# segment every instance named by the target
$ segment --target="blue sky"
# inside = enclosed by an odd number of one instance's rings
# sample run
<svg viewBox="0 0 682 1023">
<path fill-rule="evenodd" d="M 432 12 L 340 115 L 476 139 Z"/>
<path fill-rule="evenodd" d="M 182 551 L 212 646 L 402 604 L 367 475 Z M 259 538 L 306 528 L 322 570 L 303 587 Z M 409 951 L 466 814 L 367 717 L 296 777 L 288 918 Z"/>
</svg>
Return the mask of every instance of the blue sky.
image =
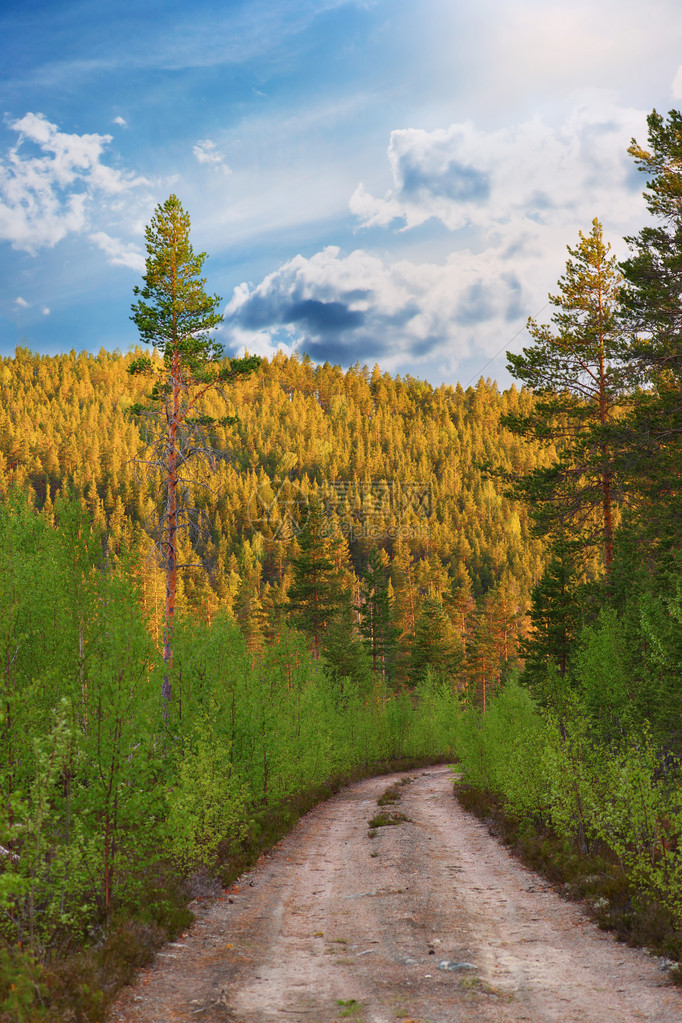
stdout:
<svg viewBox="0 0 682 1023">
<path fill-rule="evenodd" d="M 2 0 L 0 7 L 0 354 L 12 354 L 17 343 L 39 352 L 128 348 L 138 341 L 129 308 L 144 264 L 144 229 L 157 203 L 175 191 L 191 215 L 194 248 L 208 252 L 208 288 L 224 297 L 221 335 L 228 352 L 296 350 L 345 366 L 357 362 L 431 380 L 467 384 L 484 374 L 507 386 L 504 350 L 523 346 L 527 316 L 547 317 L 546 299 L 564 268 L 567 249 L 598 215 L 618 255 L 626 253 L 622 239 L 645 223 L 641 178 L 626 151 L 631 137 L 646 142 L 646 113 L 682 106 L 682 12 L 678 0 L 446 0 L 199 0 L 193 3 Z"/>
</svg>

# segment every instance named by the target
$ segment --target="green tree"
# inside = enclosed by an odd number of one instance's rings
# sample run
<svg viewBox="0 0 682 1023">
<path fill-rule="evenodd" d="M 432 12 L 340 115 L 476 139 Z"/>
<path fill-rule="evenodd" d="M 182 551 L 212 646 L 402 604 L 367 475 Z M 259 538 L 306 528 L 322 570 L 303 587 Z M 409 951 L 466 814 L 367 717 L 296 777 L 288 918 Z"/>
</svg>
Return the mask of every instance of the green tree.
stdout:
<svg viewBox="0 0 682 1023">
<path fill-rule="evenodd" d="M 379 674 L 383 677 L 390 673 L 394 643 L 394 632 L 391 619 L 389 597 L 387 568 L 389 560 L 387 555 L 374 544 L 369 552 L 367 570 L 361 581 L 360 633 L 366 644 L 372 659 L 372 669 L 375 676 Z"/>
<path fill-rule="evenodd" d="M 415 578 L 415 567 L 412 552 L 406 540 L 401 535 L 396 542 L 391 563 L 391 571 L 393 586 L 393 615 L 396 640 L 395 675 L 397 683 L 404 684 L 408 678 L 410 654 L 420 610 L 420 600 Z"/>
<path fill-rule="evenodd" d="M 156 423 L 157 427 L 152 433 L 153 467 L 160 470 L 165 484 L 165 498 L 161 514 L 160 543 L 166 566 L 165 630 L 163 655 L 167 670 L 162 687 L 162 696 L 168 701 L 171 697 L 170 672 L 172 665 L 177 582 L 179 543 L 178 533 L 184 524 L 178 502 L 179 490 L 190 481 L 182 470 L 191 457 L 203 452 L 211 463 L 211 452 L 201 432 L 217 422 L 202 410 L 201 401 L 206 393 L 223 382 L 256 368 L 259 361 L 253 356 L 221 367 L 223 349 L 211 333 L 223 321 L 218 309 L 221 297 L 205 293 L 205 279 L 201 275 L 207 253 L 195 254 L 189 239 L 190 219 L 176 196 L 172 194 L 165 203 L 158 205 L 146 232 L 147 254 L 143 288 L 135 287 L 134 292 L 140 298 L 132 306 L 132 317 L 145 344 L 161 357 L 155 360 L 145 355 L 134 359 L 129 368 L 130 373 L 154 376 L 154 383 L 147 402 L 134 404 L 130 411 Z"/>
<path fill-rule="evenodd" d="M 436 679 L 452 683 L 462 660 L 462 642 L 440 601 L 434 597 L 425 597 L 416 624 L 414 640 L 410 650 L 409 678 L 412 685 L 426 678 L 428 671 Z"/>
<path fill-rule="evenodd" d="M 342 589 L 340 602 L 327 624 L 323 640 L 325 669 L 328 676 L 340 683 L 341 691 L 344 691 L 345 680 L 351 679 L 361 692 L 368 688 L 372 678 L 372 666 L 369 652 L 359 636 L 356 622 L 357 614 L 350 598 L 350 591 Z"/>
<path fill-rule="evenodd" d="M 319 500 L 314 498 L 309 502 L 307 518 L 297 538 L 299 553 L 292 559 L 293 581 L 289 590 L 290 612 L 293 624 L 302 629 L 312 637 L 314 659 L 318 659 L 331 623 L 339 618 L 344 603 L 347 599 L 344 583 L 345 544 L 341 539 L 330 535 L 329 523 Z"/>
<path fill-rule="evenodd" d="M 471 623 L 475 610 L 475 602 L 473 596 L 471 579 L 465 567 L 461 564 L 456 567 L 456 573 L 449 590 L 444 593 L 444 603 L 450 618 L 457 629 L 461 638 L 462 654 L 466 658 L 467 650 L 467 641 L 471 628 Z"/>
<path fill-rule="evenodd" d="M 542 701 L 560 710 L 564 683 L 574 640 L 579 630 L 581 615 L 581 605 L 579 589 L 579 574 L 576 564 L 575 548 L 564 538 L 560 537 L 553 543 L 549 560 L 542 577 L 532 592 L 530 616 L 531 629 L 528 638 L 521 643 L 521 653 L 526 658 L 522 680 L 530 685 Z"/>
<path fill-rule="evenodd" d="M 613 518 L 614 484 L 612 460 L 604 428 L 617 414 L 629 384 L 621 361 L 623 349 L 622 327 L 618 317 L 621 278 L 615 258 L 604 241 L 600 222 L 595 218 L 589 236 L 580 232 L 578 246 L 569 248 L 565 274 L 559 279 L 559 293 L 548 297 L 555 309 L 550 327 L 528 320 L 528 329 L 534 344 L 517 355 L 507 352 L 509 372 L 533 390 L 537 399 L 527 415 L 507 414 L 502 422 L 516 433 L 536 440 L 556 443 L 558 457 L 548 467 L 538 467 L 515 482 L 513 493 L 530 502 L 542 531 L 570 528 L 587 542 L 592 541 L 595 515 L 599 525 L 604 562 L 608 573 L 613 557 Z"/>
<path fill-rule="evenodd" d="M 633 139 L 629 151 L 641 171 L 647 175 L 644 197 L 653 222 L 642 228 L 638 235 L 626 238 L 633 254 L 620 265 L 627 282 L 623 292 L 624 322 L 636 339 L 624 356 L 642 386 L 631 414 L 614 437 L 621 448 L 623 466 L 633 488 L 643 496 L 647 531 L 655 531 L 670 542 L 679 542 L 679 525 L 682 520 L 682 486 L 680 480 L 682 425 L 682 200 L 682 113 L 672 109 L 666 119 L 654 110 L 647 120 L 649 148 L 645 149 Z"/>
</svg>

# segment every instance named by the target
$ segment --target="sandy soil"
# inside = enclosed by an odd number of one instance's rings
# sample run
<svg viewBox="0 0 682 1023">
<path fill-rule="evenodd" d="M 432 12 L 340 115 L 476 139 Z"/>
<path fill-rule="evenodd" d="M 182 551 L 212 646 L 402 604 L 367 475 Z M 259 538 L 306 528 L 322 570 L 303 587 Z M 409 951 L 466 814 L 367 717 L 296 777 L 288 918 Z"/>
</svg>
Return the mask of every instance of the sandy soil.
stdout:
<svg viewBox="0 0 682 1023">
<path fill-rule="evenodd" d="M 542 879 L 520 867 L 475 818 L 461 810 L 452 794 L 452 774 L 441 766 L 415 773 L 360 782 L 315 809 L 251 872 L 218 899 L 197 903 L 198 920 L 187 935 L 165 949 L 111 1010 L 111 1023 L 267 1023 L 286 1020 L 330 1023 L 347 1019 L 371 1023 L 443 1023 L 526 1020 L 535 1023 L 629 1023 L 633 1021 L 682 1022 L 682 992 L 672 986 L 655 958 L 622 945 L 590 924 L 579 907 L 559 899 Z M 395 808 L 411 818 L 397 826 L 380 828 L 369 838 L 367 822 L 377 811 L 376 799 L 391 783 L 403 777 L 414 779 L 401 788 L 402 800 Z"/>
</svg>

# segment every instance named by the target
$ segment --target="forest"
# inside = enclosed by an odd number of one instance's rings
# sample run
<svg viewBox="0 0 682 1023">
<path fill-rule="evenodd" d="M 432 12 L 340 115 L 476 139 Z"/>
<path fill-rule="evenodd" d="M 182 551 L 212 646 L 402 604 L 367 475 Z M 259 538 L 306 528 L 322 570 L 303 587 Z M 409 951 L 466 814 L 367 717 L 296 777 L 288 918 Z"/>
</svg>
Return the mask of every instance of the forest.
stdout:
<svg viewBox="0 0 682 1023">
<path fill-rule="evenodd" d="M 597 218 L 569 240 L 566 268 L 558 282 L 549 324 L 528 323 L 529 346 L 507 358 L 517 385 L 502 391 L 488 379 L 466 389 L 387 374 L 380 367 L 316 365 L 307 356 L 227 359 L 214 339 L 218 303 L 203 291 L 202 263 L 189 244 L 189 218 L 172 195 L 147 230 L 147 270 L 132 309 L 141 344 L 134 352 L 40 356 L 23 347 L 0 363 L 0 648 L 2 660 L 0 707 L 0 1020 L 101 1020 L 114 993 L 161 944 L 187 927 L 191 886 L 206 875 L 229 881 L 311 805 L 345 780 L 403 764 L 458 760 L 464 805 L 497 820 L 513 845 L 594 903 L 598 917 L 629 940 L 647 941 L 678 962 L 682 951 L 682 616 L 680 439 L 682 434 L 682 114 L 650 115 L 648 148 L 631 145 L 652 220 L 628 241 L 630 256 L 619 264 Z M 176 257 L 190 279 L 170 295 L 168 267 Z M 171 248 L 168 224 L 182 227 L 180 249 Z"/>
</svg>

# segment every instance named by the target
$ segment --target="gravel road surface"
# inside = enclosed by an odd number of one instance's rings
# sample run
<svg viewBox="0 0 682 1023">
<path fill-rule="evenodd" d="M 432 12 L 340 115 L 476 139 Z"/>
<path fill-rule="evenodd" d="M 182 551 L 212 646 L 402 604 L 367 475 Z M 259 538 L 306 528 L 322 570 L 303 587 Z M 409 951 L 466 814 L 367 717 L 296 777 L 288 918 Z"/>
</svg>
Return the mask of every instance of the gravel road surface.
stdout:
<svg viewBox="0 0 682 1023">
<path fill-rule="evenodd" d="M 197 920 L 188 934 L 166 948 L 115 1005 L 110 1016 L 112 1023 L 278 1023 L 289 1020 L 304 1023 L 459 1023 L 530 1021 L 534 1023 L 682 1023 L 682 992 L 673 986 L 652 955 L 623 946 L 591 924 L 578 906 L 560 899 L 543 879 L 521 867 L 476 818 L 462 811 L 452 794 L 452 772 L 443 766 L 359 782 L 308 813 L 276 848 L 220 898 L 196 903 Z M 390 785 L 402 782 L 400 803 L 384 808 L 410 818 L 398 825 L 379 827 L 371 838 L 367 822 L 379 811 L 376 800 Z"/>
</svg>

